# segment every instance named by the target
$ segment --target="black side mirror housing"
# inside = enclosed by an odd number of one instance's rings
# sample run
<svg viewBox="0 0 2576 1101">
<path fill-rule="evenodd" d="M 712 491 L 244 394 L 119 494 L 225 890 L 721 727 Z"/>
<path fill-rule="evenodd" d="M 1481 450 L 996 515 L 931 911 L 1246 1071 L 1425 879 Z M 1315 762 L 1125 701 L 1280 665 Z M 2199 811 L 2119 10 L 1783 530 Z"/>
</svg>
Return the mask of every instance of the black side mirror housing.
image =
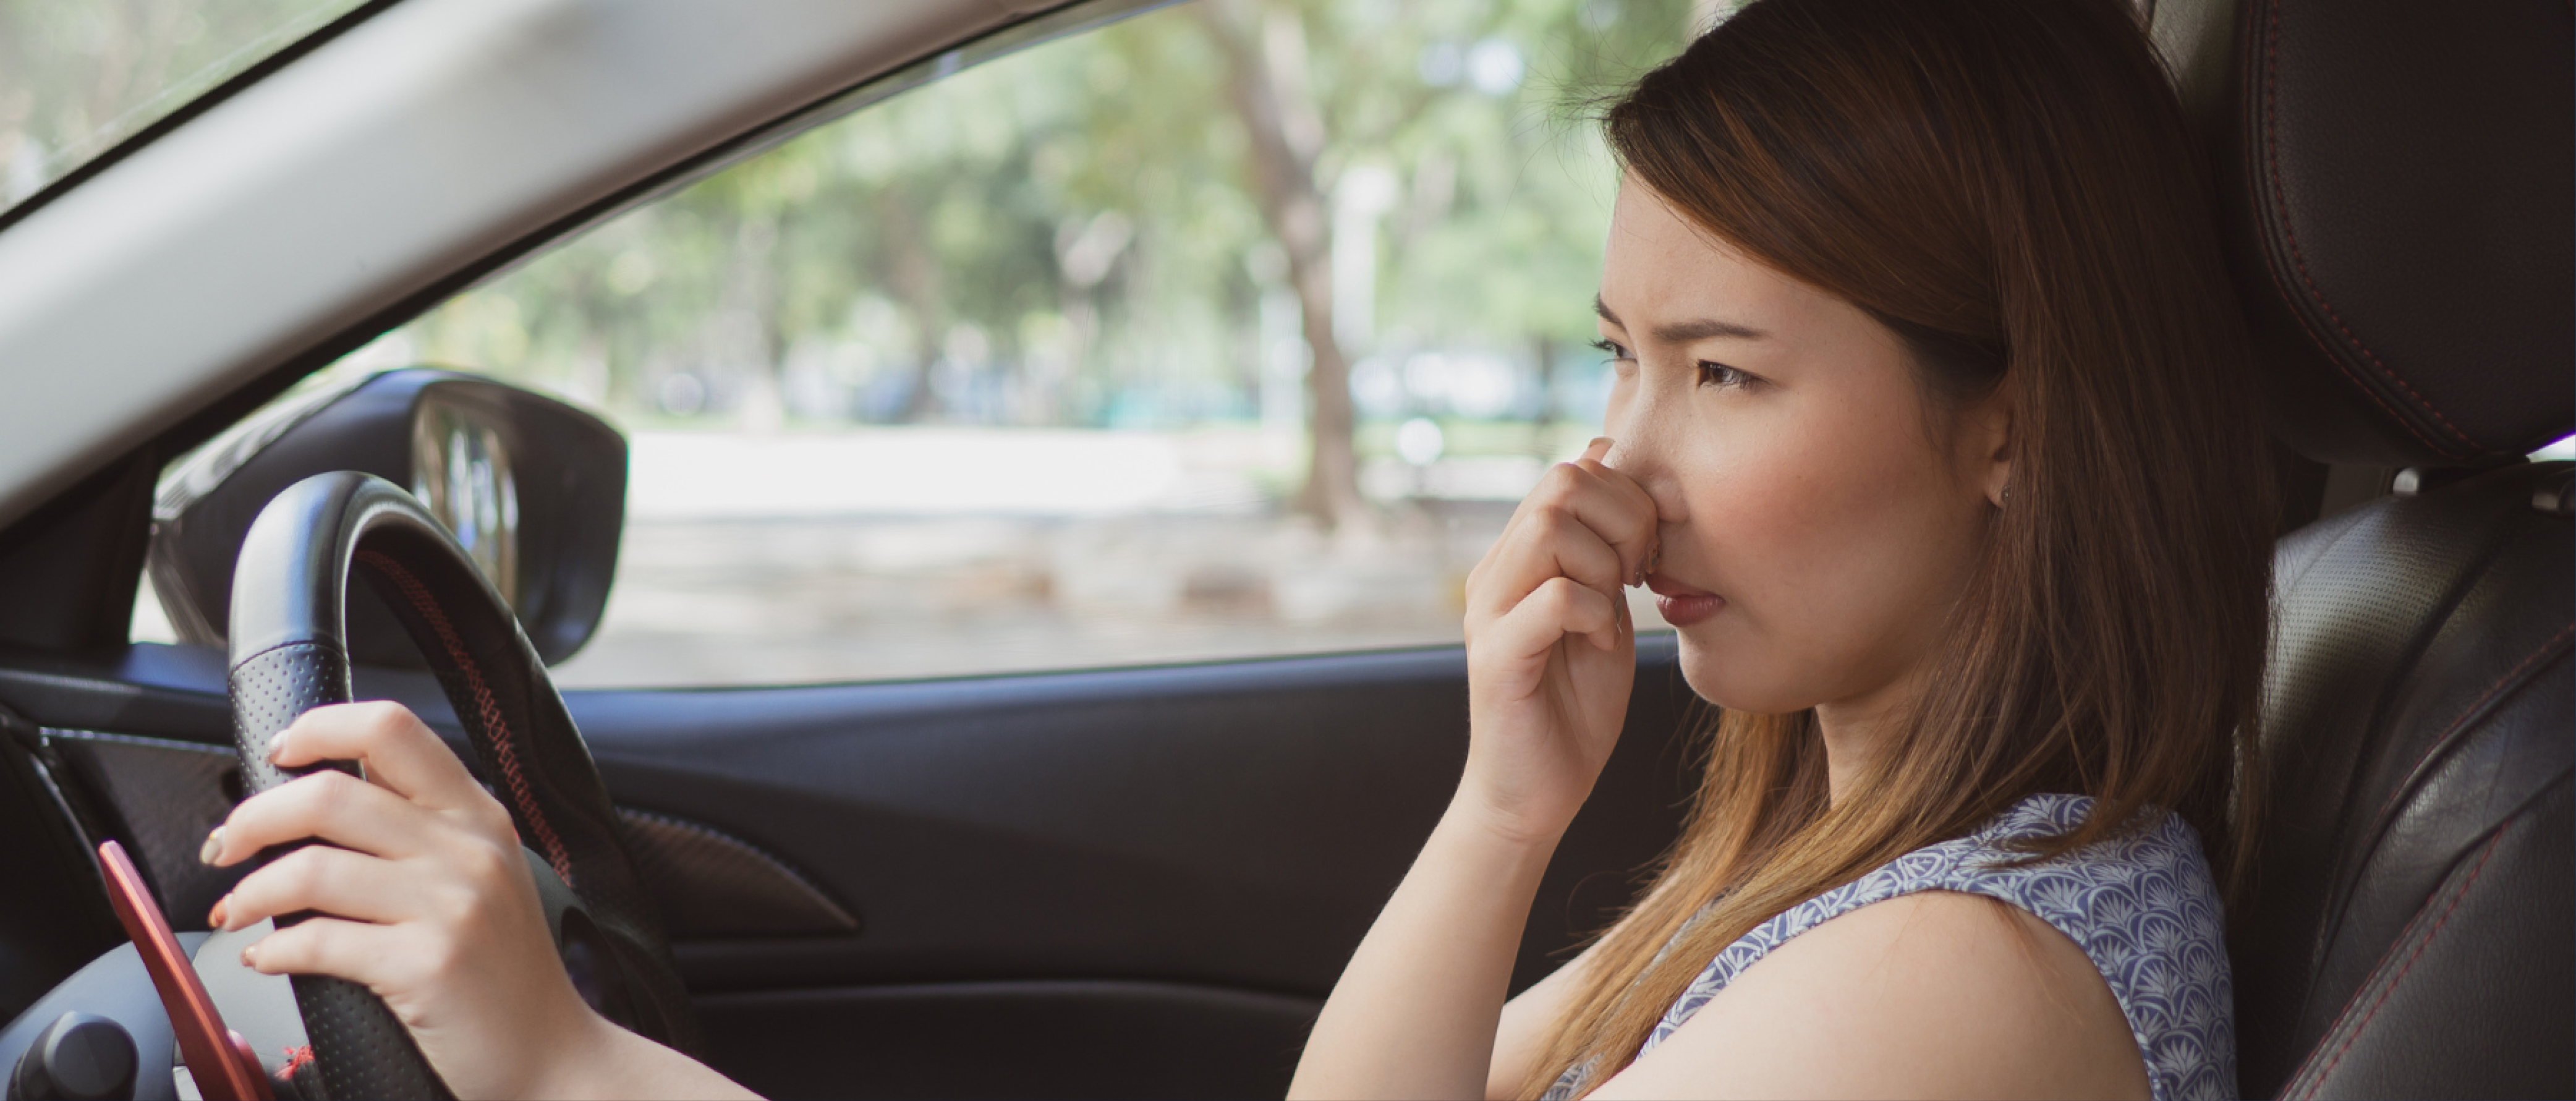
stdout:
<svg viewBox="0 0 2576 1101">
<path fill-rule="evenodd" d="M 276 493 L 313 474 L 356 469 L 408 488 L 449 528 L 512 607 L 537 654 L 550 665 L 572 656 L 595 632 L 613 579 L 624 515 L 628 447 L 622 435 L 602 419 L 560 401 L 476 376 L 431 368 L 392 370 L 275 403 L 205 445 L 165 476 L 155 499 L 148 567 L 153 586 L 182 642 L 223 647 L 235 560 L 252 520 Z M 366 587 L 351 588 L 347 637 L 354 662 L 400 668 L 422 668 L 420 656 L 397 622 Z"/>
</svg>

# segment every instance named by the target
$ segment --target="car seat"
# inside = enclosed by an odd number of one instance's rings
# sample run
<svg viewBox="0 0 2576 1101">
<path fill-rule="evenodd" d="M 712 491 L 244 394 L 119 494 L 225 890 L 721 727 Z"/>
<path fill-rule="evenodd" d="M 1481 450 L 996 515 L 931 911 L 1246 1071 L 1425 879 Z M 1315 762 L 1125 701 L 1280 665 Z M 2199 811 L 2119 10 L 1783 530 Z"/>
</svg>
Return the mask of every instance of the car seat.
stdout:
<svg viewBox="0 0 2576 1101">
<path fill-rule="evenodd" d="M 2229 914 L 2244 1096 L 2510 1097 L 2576 1095 L 2576 719 L 2571 713 L 2571 635 L 2576 635 L 2576 548 L 2571 548 L 2571 463 L 2524 461 L 2524 455 L 2576 430 L 2576 33 L 2566 0 L 2337 0 L 2147 0 L 2150 24 L 2209 148 L 2233 271 L 2260 353 L 2268 420 L 2276 437 L 2329 472 L 2305 499 L 2330 514 L 2282 538 L 2275 560 L 2275 642 L 2265 707 L 2267 768 L 2252 885 Z"/>
</svg>

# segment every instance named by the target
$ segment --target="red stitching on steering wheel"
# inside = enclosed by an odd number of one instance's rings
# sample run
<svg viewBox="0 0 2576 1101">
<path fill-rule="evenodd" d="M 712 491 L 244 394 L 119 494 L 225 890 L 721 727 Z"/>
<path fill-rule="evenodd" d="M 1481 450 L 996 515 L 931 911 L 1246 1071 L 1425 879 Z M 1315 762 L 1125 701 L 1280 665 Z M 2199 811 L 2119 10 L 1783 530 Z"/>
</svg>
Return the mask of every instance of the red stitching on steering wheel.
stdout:
<svg viewBox="0 0 2576 1101">
<path fill-rule="evenodd" d="M 494 759 L 516 804 L 535 833 L 550 865 L 568 885 L 574 881 L 569 856 L 545 818 L 524 775 L 511 733 L 493 694 L 433 593 L 404 567 L 379 551 L 361 550 L 355 557 L 390 578 L 437 634 L 448 655 L 465 677 L 493 752 Z"/>
</svg>

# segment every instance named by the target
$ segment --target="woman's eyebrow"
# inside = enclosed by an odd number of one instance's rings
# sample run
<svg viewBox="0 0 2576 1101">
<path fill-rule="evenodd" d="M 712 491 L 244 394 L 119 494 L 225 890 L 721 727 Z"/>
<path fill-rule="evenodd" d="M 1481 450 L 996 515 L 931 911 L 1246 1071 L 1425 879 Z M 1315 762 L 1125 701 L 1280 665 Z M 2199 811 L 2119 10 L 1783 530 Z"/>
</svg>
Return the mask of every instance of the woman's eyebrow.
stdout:
<svg viewBox="0 0 2576 1101">
<path fill-rule="evenodd" d="M 1658 341 L 1677 344 L 1715 338 L 1728 338 L 1759 341 L 1767 336 L 1763 331 L 1738 323 L 1716 319 L 1699 319 L 1691 321 L 1671 323 L 1654 327 L 1649 333 Z M 1602 319 L 1622 328 L 1627 326 L 1596 296 L 1594 304 L 1596 314 Z"/>
<path fill-rule="evenodd" d="M 1715 319 L 1699 319 L 1657 326 L 1650 331 L 1655 339 L 1666 343 L 1681 344 L 1715 338 L 1729 338 L 1747 340 L 1761 340 L 1767 335 L 1759 330 L 1738 323 Z"/>
</svg>

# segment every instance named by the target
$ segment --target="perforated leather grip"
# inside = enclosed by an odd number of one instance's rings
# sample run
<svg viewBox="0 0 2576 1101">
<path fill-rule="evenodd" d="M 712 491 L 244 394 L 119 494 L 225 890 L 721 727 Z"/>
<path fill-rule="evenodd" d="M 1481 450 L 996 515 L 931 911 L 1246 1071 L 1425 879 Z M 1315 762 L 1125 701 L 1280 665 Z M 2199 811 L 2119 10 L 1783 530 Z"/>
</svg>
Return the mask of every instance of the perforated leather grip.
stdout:
<svg viewBox="0 0 2576 1101">
<path fill-rule="evenodd" d="M 432 1101 L 452 1101 L 453 1096 L 418 1049 L 408 1031 L 382 1001 L 365 988 L 347 980 L 317 975 L 294 975 L 290 980 L 327 1094 L 334 1099 L 428 1099 Z"/>
<path fill-rule="evenodd" d="M 292 984 L 327 1092 L 334 1098 L 445 1099 L 452 1097 L 389 1007 L 364 988 L 337 978 L 297 975 Z M 282 770 L 267 761 L 270 740 L 307 710 L 352 699 L 348 664 L 336 649 L 324 643 L 295 643 L 272 648 L 240 662 L 229 677 L 236 736 L 248 791 L 261 793 L 315 769 Z M 301 914 L 278 918 L 280 928 L 298 923 Z M 268 861 L 298 846 L 286 846 L 261 858 Z"/>
<path fill-rule="evenodd" d="M 245 788 L 253 794 L 263 792 L 313 770 L 308 768 L 287 772 L 268 762 L 270 741 L 307 710 L 348 701 L 353 697 L 347 661 L 336 649 L 322 643 L 307 642 L 279 646 L 247 658 L 232 670 L 229 685 L 236 740 L 244 770 Z"/>
</svg>

